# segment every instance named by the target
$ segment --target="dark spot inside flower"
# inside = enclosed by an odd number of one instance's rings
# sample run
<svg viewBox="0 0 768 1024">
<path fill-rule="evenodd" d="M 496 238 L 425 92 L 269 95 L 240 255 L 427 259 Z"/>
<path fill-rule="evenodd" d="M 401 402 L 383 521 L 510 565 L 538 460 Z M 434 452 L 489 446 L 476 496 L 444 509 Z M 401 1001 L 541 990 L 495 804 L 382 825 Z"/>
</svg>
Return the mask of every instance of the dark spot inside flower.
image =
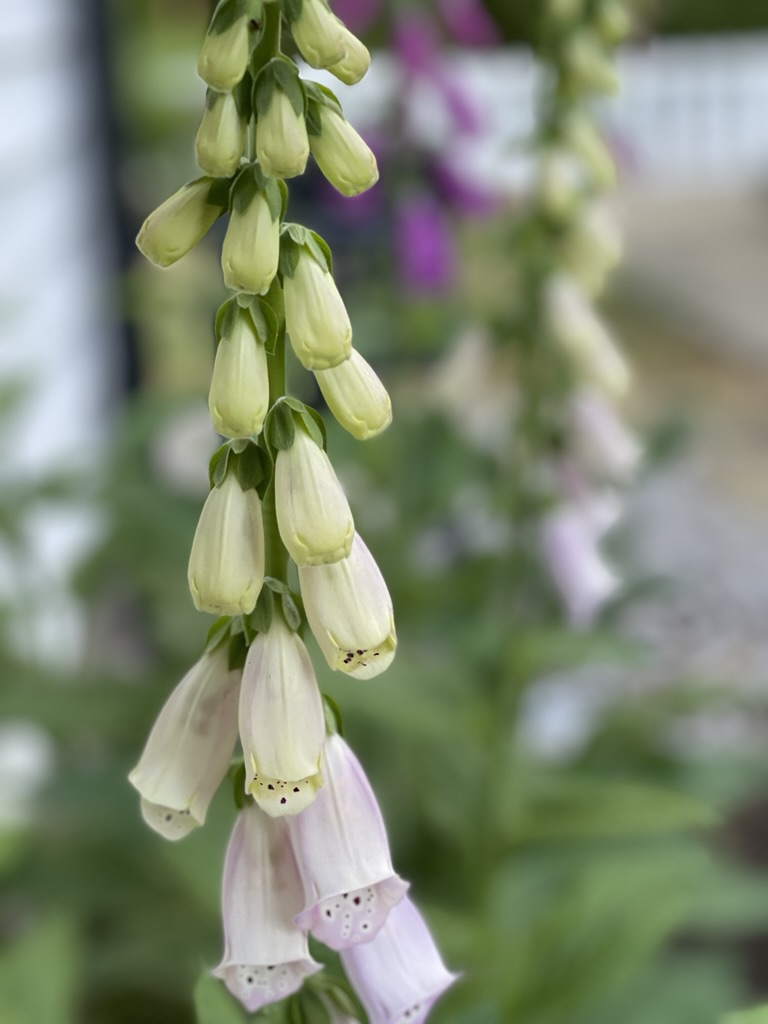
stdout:
<svg viewBox="0 0 768 1024">
<path fill-rule="evenodd" d="M 380 656 L 380 652 L 374 652 L 373 656 L 376 657 Z"/>
<path fill-rule="evenodd" d="M 260 28 L 260 22 L 254 18 L 249 20 L 249 28 L 253 31 L 258 31 Z"/>
<path fill-rule="evenodd" d="M 268 967 L 267 965 L 267 970 L 270 971 L 274 970 L 274 965 L 269 965 Z"/>
<path fill-rule="evenodd" d="M 275 790 L 274 789 L 274 786 L 271 784 L 269 784 L 267 788 L 271 791 Z"/>
<path fill-rule="evenodd" d="M 357 650 L 357 654 L 358 656 L 362 656 L 365 652 L 362 650 Z"/>
<path fill-rule="evenodd" d="M 172 815 L 171 813 L 167 813 L 165 816 L 165 820 L 166 822 L 170 822 L 172 819 Z"/>
<path fill-rule="evenodd" d="M 295 793 L 299 793 L 300 791 L 299 787 L 297 786 L 293 788 L 293 792 Z"/>
<path fill-rule="evenodd" d="M 353 903 L 358 907 L 361 903 L 361 897 L 357 896 L 353 899 Z"/>
<path fill-rule="evenodd" d="M 325 913 L 328 918 L 332 917 L 332 911 L 330 910 L 326 910 Z"/>
<path fill-rule="evenodd" d="M 254 979 L 253 980 L 253 976 L 249 976 L 245 979 L 248 984 L 252 984 Z"/>
<path fill-rule="evenodd" d="M 347 893 L 343 893 L 342 895 L 344 899 L 347 899 L 349 894 Z"/>
<path fill-rule="evenodd" d="M 286 804 L 287 801 L 285 797 L 282 797 L 280 801 L 280 802 L 282 805 Z"/>
</svg>

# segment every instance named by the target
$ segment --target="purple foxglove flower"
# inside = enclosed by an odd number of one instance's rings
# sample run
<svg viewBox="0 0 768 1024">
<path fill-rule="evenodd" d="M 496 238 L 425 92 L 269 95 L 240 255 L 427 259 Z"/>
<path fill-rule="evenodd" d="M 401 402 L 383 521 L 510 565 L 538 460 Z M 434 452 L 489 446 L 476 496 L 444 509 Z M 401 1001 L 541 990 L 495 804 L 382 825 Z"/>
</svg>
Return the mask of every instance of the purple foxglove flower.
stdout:
<svg viewBox="0 0 768 1024">
<path fill-rule="evenodd" d="M 450 154 L 444 154 L 431 167 L 431 177 L 441 198 L 460 214 L 475 218 L 483 218 L 494 214 L 499 208 L 501 200 L 500 195 L 469 179 L 451 159 Z"/>
<path fill-rule="evenodd" d="M 255 804 L 249 804 L 239 815 L 228 845 L 223 875 L 222 904 L 225 950 L 222 962 L 212 973 L 223 981 L 231 993 L 251 1012 L 283 999 L 298 990 L 306 977 L 322 968 L 310 958 L 306 935 L 295 926 L 294 919 L 302 903 L 302 890 L 284 820 L 267 817 Z"/>
<path fill-rule="evenodd" d="M 246 767 L 246 791 L 252 794 L 261 808 L 271 816 L 297 814 L 311 803 L 322 780 L 319 770 L 325 727 L 323 706 L 311 660 L 301 638 L 286 625 L 279 615 L 275 615 L 269 631 L 257 635 L 250 647 L 243 672 L 239 709 L 239 726 Z"/>
<path fill-rule="evenodd" d="M 427 195 L 417 195 L 406 199 L 396 212 L 395 229 L 395 255 L 398 272 L 403 287 L 413 294 L 440 294 L 449 290 L 455 281 L 457 262 L 456 244 L 452 229 L 444 211 L 436 201 Z"/>
<path fill-rule="evenodd" d="M 297 925 L 334 950 L 341 950 L 359 942 L 369 941 L 382 927 L 392 907 L 402 899 L 408 887 L 393 871 L 384 823 L 373 792 L 358 760 L 340 735 L 332 734 L 326 739 L 323 766 L 325 785 L 311 806 L 289 821 L 289 829 L 299 871 L 304 887 L 306 906 L 296 919 Z"/>
<path fill-rule="evenodd" d="M 129 780 L 141 794 L 142 813 L 147 824 L 169 840 L 177 840 L 204 823 L 209 803 L 227 771 L 237 736 L 237 703 L 241 671 L 229 671 L 227 645 L 223 645 L 215 651 L 204 655 L 189 671 L 173 691 L 156 720 L 138 764 L 129 775 Z"/>
<path fill-rule="evenodd" d="M 426 13 L 409 12 L 396 18 L 393 35 L 393 46 L 396 55 L 401 62 L 407 75 L 432 74 L 437 68 L 439 49 L 439 42 L 433 21 Z"/>
<path fill-rule="evenodd" d="M 409 898 L 405 897 L 390 913 L 383 927 L 372 941 L 351 947 L 340 954 L 349 979 L 368 1014 L 370 1024 L 422 1024 L 437 999 L 457 978 L 445 968 L 425 922 Z"/>
<path fill-rule="evenodd" d="M 444 23 L 457 42 L 468 47 L 479 47 L 491 45 L 501 42 L 498 29 L 480 0 L 438 0 L 438 8 Z"/>
<path fill-rule="evenodd" d="M 566 503 L 546 516 L 541 528 L 541 541 L 545 560 L 555 584 L 565 603 L 569 619 L 574 626 L 584 627 L 592 623 L 600 609 L 619 587 L 619 580 L 605 561 L 599 549 L 598 538 L 607 525 L 591 514 L 595 511 L 576 503 Z"/>
</svg>

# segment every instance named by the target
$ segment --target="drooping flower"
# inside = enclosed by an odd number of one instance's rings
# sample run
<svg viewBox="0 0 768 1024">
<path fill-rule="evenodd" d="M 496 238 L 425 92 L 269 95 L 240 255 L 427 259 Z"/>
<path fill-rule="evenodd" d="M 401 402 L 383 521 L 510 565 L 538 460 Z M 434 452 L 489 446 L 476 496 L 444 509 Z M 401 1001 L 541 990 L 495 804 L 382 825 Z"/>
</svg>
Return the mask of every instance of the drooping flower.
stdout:
<svg viewBox="0 0 768 1024">
<path fill-rule="evenodd" d="M 253 804 L 248 804 L 238 817 L 226 853 L 222 891 L 222 909 L 225 940 L 225 952 L 221 963 L 212 973 L 223 981 L 231 993 L 251 1012 L 283 999 L 299 989 L 306 977 L 322 968 L 310 958 L 306 936 L 293 922 L 302 900 L 301 886 L 284 821 L 271 818 Z"/>
<path fill-rule="evenodd" d="M 205 173 L 215 177 L 223 178 L 231 176 L 239 166 L 245 142 L 245 122 L 241 119 L 234 96 L 229 92 L 218 92 L 209 88 L 206 100 L 206 107 L 195 140 L 195 151 L 198 164 Z"/>
<path fill-rule="evenodd" d="M 259 114 L 256 126 L 256 154 L 261 168 L 266 176 L 280 178 L 290 178 L 300 175 L 304 172 L 309 155 L 309 144 L 303 111 L 297 111 L 289 97 L 279 86 L 274 86 L 267 109 Z"/>
<path fill-rule="evenodd" d="M 195 605 L 199 610 L 221 615 L 249 614 L 254 609 L 264 581 L 265 549 L 261 502 L 255 489 L 243 491 L 234 472 L 228 472 L 221 484 L 213 487 L 203 507 L 191 548 L 188 571 L 189 586 Z"/>
<path fill-rule="evenodd" d="M 386 669 L 394 659 L 396 640 L 392 602 L 381 572 L 360 536 L 356 534 L 348 557 L 332 564 L 299 569 L 300 584 L 308 622 L 330 667 L 361 679 L 372 678 Z"/>
<path fill-rule="evenodd" d="M 371 942 L 359 944 L 342 951 L 341 958 L 346 972 L 368 1015 L 370 1024 L 423 1024 L 436 1000 L 457 978 L 445 968 L 426 923 L 407 895 L 390 912 L 382 928 Z"/>
<path fill-rule="evenodd" d="M 221 183 L 210 177 L 202 177 L 187 184 L 166 200 L 147 217 L 137 236 L 136 245 L 149 261 L 160 267 L 169 267 L 189 252 L 203 237 L 226 208 L 228 191 L 222 191 Z"/>
<path fill-rule="evenodd" d="M 331 948 L 337 950 L 372 939 L 382 926 L 391 909 L 404 895 L 409 886 L 394 873 L 384 823 L 373 792 L 358 760 L 340 735 L 332 734 L 326 739 L 323 763 L 324 786 L 311 807 L 289 821 L 289 830 L 305 894 L 305 906 L 295 923 Z"/>
<path fill-rule="evenodd" d="M 352 344 L 352 329 L 350 319 L 329 269 L 318 261 L 305 247 L 301 245 L 293 276 L 285 275 L 283 285 L 284 291 L 286 327 L 294 353 L 305 368 L 312 370 L 333 368 L 349 357 Z"/>
<path fill-rule="evenodd" d="M 327 68 L 336 64 L 344 58 L 347 48 L 342 25 L 323 0 L 302 0 L 299 17 L 291 23 L 291 31 L 299 51 L 310 66 L 316 68 Z"/>
<path fill-rule="evenodd" d="M 340 21 L 341 34 L 345 49 L 345 56 L 339 61 L 329 66 L 328 69 L 334 76 L 347 85 L 357 84 L 366 74 L 370 65 L 371 58 L 367 47 Z"/>
<path fill-rule="evenodd" d="M 237 710 L 240 670 L 229 670 L 226 643 L 213 652 L 205 654 L 188 672 L 170 695 L 154 724 L 139 762 L 129 775 L 129 780 L 141 794 L 142 815 L 147 823 L 167 839 L 180 839 L 196 827 L 203 825 L 210 801 L 227 772 L 237 735 Z"/>
<path fill-rule="evenodd" d="M 247 68 L 249 53 L 249 32 L 247 14 L 234 19 L 223 31 L 215 31 L 218 26 L 215 17 L 199 52 L 197 65 L 198 75 L 212 88 L 224 91 L 231 91 L 242 79 Z"/>
<path fill-rule="evenodd" d="M 322 781 L 320 762 L 325 730 L 325 723 L 321 697 L 310 658 L 301 638 L 288 627 L 279 615 L 275 615 L 268 633 L 258 633 L 249 649 L 243 673 L 239 710 L 239 726 L 246 767 L 246 790 L 271 817 L 300 813 L 313 801 Z"/>
<path fill-rule="evenodd" d="M 315 371 L 315 377 L 329 409 L 340 425 L 359 440 L 365 440 L 376 435 L 388 427 L 392 420 L 391 400 L 378 376 L 357 350 L 353 349 L 346 361 L 331 369 Z"/>
<path fill-rule="evenodd" d="M 622 481 L 631 477 L 641 459 L 641 449 L 635 437 L 631 434 L 609 402 L 597 392 L 582 390 L 573 396 L 570 403 L 569 416 L 574 453 L 585 468 L 599 477 Z"/>
<path fill-rule="evenodd" d="M 230 289 L 261 295 L 267 292 L 277 273 L 280 248 L 280 219 L 271 208 L 265 193 L 251 188 L 252 183 L 246 173 L 239 176 L 234 188 L 231 213 L 222 248 L 221 262 L 225 283 Z"/>
<path fill-rule="evenodd" d="M 275 464 L 275 502 L 278 527 L 283 543 L 296 564 L 300 566 L 314 566 L 335 562 L 349 555 L 354 535 L 354 522 L 349 504 L 326 452 L 297 423 L 293 446 L 278 452 Z"/>
<path fill-rule="evenodd" d="M 249 312 L 238 307 L 228 330 L 223 332 L 217 347 L 208 400 L 212 423 L 217 433 L 229 438 L 244 438 L 256 435 L 260 432 L 269 408 L 269 386 L 266 348 L 256 333 Z"/>
<path fill-rule="evenodd" d="M 368 190 L 378 181 L 379 175 L 375 155 L 356 130 L 337 111 L 326 105 L 317 105 L 321 133 L 309 135 L 310 149 L 321 171 L 333 187 L 343 195 L 350 197 L 358 195 Z"/>
</svg>

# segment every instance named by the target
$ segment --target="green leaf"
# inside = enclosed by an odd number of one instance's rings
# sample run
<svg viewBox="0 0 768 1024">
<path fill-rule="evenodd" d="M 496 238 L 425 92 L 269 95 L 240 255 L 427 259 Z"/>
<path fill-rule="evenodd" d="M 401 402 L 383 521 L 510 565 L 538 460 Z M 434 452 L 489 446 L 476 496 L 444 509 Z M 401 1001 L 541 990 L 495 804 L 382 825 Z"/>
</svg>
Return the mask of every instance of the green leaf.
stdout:
<svg viewBox="0 0 768 1024">
<path fill-rule="evenodd" d="M 215 335 L 218 344 L 225 335 L 231 334 L 241 313 L 241 307 L 239 302 L 240 294 L 227 300 L 218 309 L 215 320 Z"/>
<path fill-rule="evenodd" d="M 234 467 L 240 487 L 244 491 L 258 488 L 269 474 L 271 466 L 265 465 L 266 454 L 258 444 L 249 441 L 240 454 L 232 456 Z"/>
<path fill-rule="evenodd" d="M 228 776 L 233 788 L 233 796 L 235 804 L 238 809 L 244 808 L 248 799 L 245 790 L 246 772 L 244 760 L 240 759 L 232 763 L 228 771 Z"/>
<path fill-rule="evenodd" d="M 230 189 L 229 200 L 230 209 L 235 210 L 239 213 L 245 212 L 258 193 L 267 189 L 268 180 L 256 163 L 251 163 L 238 173 Z"/>
<path fill-rule="evenodd" d="M 300 244 L 297 244 L 292 231 L 290 229 L 291 225 L 284 225 L 281 232 L 280 245 L 279 268 L 281 274 L 285 277 L 293 278 L 300 256 Z"/>
<path fill-rule="evenodd" d="M 294 599 L 291 594 L 281 594 L 281 604 L 283 615 L 289 627 L 295 632 L 301 628 L 302 622 L 302 616 Z"/>
<path fill-rule="evenodd" d="M 289 449 L 293 444 L 295 437 L 295 425 L 294 416 L 287 400 L 278 400 L 270 411 L 265 422 L 264 433 L 267 442 L 271 448 L 278 451 Z"/>
<path fill-rule="evenodd" d="M 326 268 L 329 273 L 333 274 L 333 267 L 332 254 L 330 248 L 324 239 L 317 233 L 313 231 L 308 231 L 308 239 L 305 245 L 317 261 L 319 263 Z"/>
<path fill-rule="evenodd" d="M 297 21 L 301 15 L 303 4 L 303 0 L 283 0 L 283 9 L 287 19 L 291 23 Z"/>
<path fill-rule="evenodd" d="M 213 651 L 230 635 L 231 616 L 221 616 L 214 621 L 207 633 L 205 650 L 207 654 Z"/>
<path fill-rule="evenodd" d="M 194 990 L 194 1003 L 197 1020 L 197 1024 L 247 1024 L 251 1017 L 244 1012 L 240 1005 L 228 991 L 222 982 L 206 973 L 199 978 Z"/>
<path fill-rule="evenodd" d="M 282 181 L 270 178 L 267 182 L 264 189 L 264 193 L 270 212 L 273 222 L 281 218 L 284 210 L 285 202 L 285 194 L 281 187 Z"/>
<path fill-rule="evenodd" d="M 322 693 L 327 733 L 337 733 L 343 737 L 343 721 L 341 711 L 339 706 L 335 700 L 327 694 Z"/>
<path fill-rule="evenodd" d="M 229 672 L 240 669 L 244 666 L 247 654 L 248 646 L 248 642 L 244 629 L 231 634 L 228 661 Z"/>
<path fill-rule="evenodd" d="M 210 461 L 209 466 L 209 479 L 210 487 L 220 486 L 226 476 L 228 469 L 229 459 L 232 452 L 231 448 L 228 444 L 224 444 L 215 452 Z"/>
<path fill-rule="evenodd" d="M 257 633 L 267 633 L 271 625 L 274 615 L 274 597 L 272 591 L 267 587 L 263 587 L 254 610 L 247 619 L 248 625 Z"/>
</svg>

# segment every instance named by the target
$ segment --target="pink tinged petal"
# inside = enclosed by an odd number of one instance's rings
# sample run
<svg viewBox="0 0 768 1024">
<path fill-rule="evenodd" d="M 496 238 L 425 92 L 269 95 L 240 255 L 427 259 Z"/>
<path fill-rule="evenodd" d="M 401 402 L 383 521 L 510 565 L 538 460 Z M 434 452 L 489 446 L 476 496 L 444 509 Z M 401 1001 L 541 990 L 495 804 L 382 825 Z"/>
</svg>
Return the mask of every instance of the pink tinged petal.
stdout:
<svg viewBox="0 0 768 1024">
<path fill-rule="evenodd" d="M 426 924 L 411 900 L 405 897 L 390 913 L 383 927 L 371 942 L 357 945 L 341 952 L 341 958 L 348 976 L 368 1015 L 370 1024 L 422 1024 L 436 1000 L 457 978 L 445 968 Z"/>
<path fill-rule="evenodd" d="M 180 839 L 194 828 L 204 823 L 209 803 L 227 771 L 237 736 L 237 706 L 240 671 L 229 671 L 227 645 L 212 653 L 204 655 L 189 671 L 174 690 L 156 720 L 138 764 L 129 775 L 129 780 L 142 795 L 142 814 L 147 824 L 168 839 Z"/>
<path fill-rule="evenodd" d="M 600 476 L 622 481 L 631 478 L 641 458 L 641 448 L 634 436 L 630 433 L 620 418 L 615 408 L 599 393 L 584 391 L 574 395 L 571 403 L 570 416 L 573 443 L 576 455 L 588 469 Z"/>
<path fill-rule="evenodd" d="M 246 791 L 252 794 L 261 808 L 272 816 L 300 813 L 313 800 L 322 780 L 319 770 L 325 730 L 324 710 L 312 663 L 302 640 L 276 615 L 268 633 L 259 633 L 251 645 L 246 661 L 240 695 L 239 724 L 246 768 Z"/>
<path fill-rule="evenodd" d="M 278 1001 L 297 991 L 306 977 L 322 968 L 310 958 L 306 935 L 292 923 L 302 901 L 301 886 L 284 821 L 269 818 L 251 803 L 239 814 L 227 850 L 223 875 L 222 907 L 225 938 L 225 950 L 222 962 L 212 973 L 223 981 L 231 993 L 251 1012 Z"/>
<path fill-rule="evenodd" d="M 594 620 L 601 608 L 619 587 L 620 581 L 605 561 L 599 549 L 596 534 L 596 524 L 583 509 L 575 505 L 566 505 L 550 514 L 543 523 L 541 537 L 544 556 L 553 580 L 565 603 L 570 621 L 577 626 L 587 626 Z"/>
<path fill-rule="evenodd" d="M 296 919 L 297 925 L 334 950 L 341 950 L 359 942 L 369 942 L 382 927 L 392 907 L 402 899 L 409 886 L 394 873 L 384 823 L 373 792 L 358 760 L 340 735 L 332 734 L 326 740 L 323 767 L 325 785 L 310 808 L 289 821 L 290 834 L 307 903 Z"/>
</svg>

